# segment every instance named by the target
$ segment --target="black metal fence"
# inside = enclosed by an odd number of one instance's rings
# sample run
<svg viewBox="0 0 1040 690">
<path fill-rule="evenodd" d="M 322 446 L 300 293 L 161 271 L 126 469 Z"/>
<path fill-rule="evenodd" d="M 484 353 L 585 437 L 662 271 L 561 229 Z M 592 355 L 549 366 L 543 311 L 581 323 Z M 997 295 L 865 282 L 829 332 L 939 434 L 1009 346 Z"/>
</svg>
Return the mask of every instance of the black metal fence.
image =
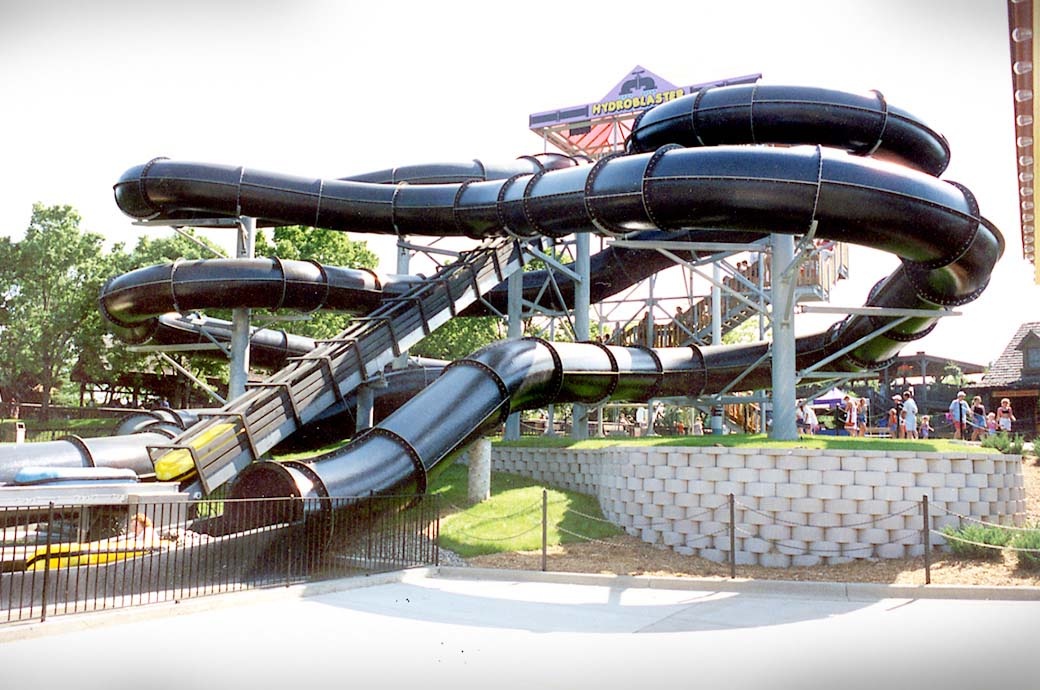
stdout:
<svg viewBox="0 0 1040 690">
<path fill-rule="evenodd" d="M 212 500 L 154 503 L 131 506 L 57 505 L 0 509 L 0 624 L 45 619 L 49 616 L 166 602 L 235 591 L 282 586 L 439 563 L 439 512 L 436 496 L 384 496 L 359 498 Z"/>
</svg>

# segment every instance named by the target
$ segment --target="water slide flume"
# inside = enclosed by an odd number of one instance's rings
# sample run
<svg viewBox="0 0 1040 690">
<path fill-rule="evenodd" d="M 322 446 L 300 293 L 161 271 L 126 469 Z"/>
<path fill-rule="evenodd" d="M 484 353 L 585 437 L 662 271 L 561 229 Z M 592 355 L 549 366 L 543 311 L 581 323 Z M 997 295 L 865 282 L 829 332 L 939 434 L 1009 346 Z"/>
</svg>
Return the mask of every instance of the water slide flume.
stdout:
<svg viewBox="0 0 1040 690">
<path fill-rule="evenodd" d="M 134 218 L 168 219 L 247 215 L 266 225 L 299 224 L 338 230 L 400 235 L 559 237 L 581 232 L 630 237 L 644 232 L 727 242 L 767 237 L 769 233 L 806 234 L 813 227 L 816 238 L 861 244 L 894 253 L 903 263 L 873 289 L 867 305 L 936 312 L 974 300 L 984 289 L 1004 246 L 999 232 L 981 216 L 973 195 L 964 187 L 935 178 L 948 164 L 949 148 L 941 136 L 909 114 L 889 106 L 879 94 L 858 95 L 813 88 L 755 85 L 712 88 L 648 111 L 635 126 L 626 153 L 585 166 L 561 158 L 520 160 L 535 169 L 504 175 L 481 164 L 471 178 L 450 165 L 416 166 L 340 180 L 304 178 L 227 166 L 157 159 L 127 171 L 114 187 L 118 205 Z M 653 350 L 520 340 L 498 343 L 448 368 L 441 378 L 370 431 L 335 453 L 311 463 L 253 463 L 232 482 L 232 495 L 358 495 L 397 492 L 407 485 L 422 493 L 427 475 L 466 444 L 502 420 L 508 412 L 564 401 L 643 400 L 659 396 L 710 394 L 725 389 L 739 376 L 741 389 L 769 387 L 767 344 Z M 937 318 L 923 315 L 903 320 L 886 316 L 850 316 L 825 332 L 797 339 L 797 363 L 800 368 L 827 359 L 832 370 L 858 371 L 878 366 L 933 326 Z"/>
</svg>

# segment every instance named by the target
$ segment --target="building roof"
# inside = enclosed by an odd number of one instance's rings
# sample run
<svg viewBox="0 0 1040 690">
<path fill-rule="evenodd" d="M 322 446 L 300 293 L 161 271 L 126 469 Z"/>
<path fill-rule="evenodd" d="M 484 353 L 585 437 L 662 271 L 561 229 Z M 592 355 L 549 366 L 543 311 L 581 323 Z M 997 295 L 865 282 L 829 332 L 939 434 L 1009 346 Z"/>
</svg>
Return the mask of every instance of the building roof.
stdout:
<svg viewBox="0 0 1040 690">
<path fill-rule="evenodd" d="M 881 371 L 891 379 L 907 376 L 922 376 L 921 366 L 925 368 L 924 375 L 938 380 L 947 375 L 946 367 L 953 364 L 965 375 L 983 374 L 986 370 L 985 365 L 956 360 L 950 358 L 931 355 L 921 352 L 911 355 L 903 354 L 892 360 L 888 367 Z"/>
<path fill-rule="evenodd" d="M 1040 372 L 1034 371 L 1027 375 L 1023 374 L 1024 353 L 1025 347 L 1035 343 L 1040 346 L 1040 322 L 1028 322 L 1022 324 L 1014 335 L 1001 355 L 993 364 L 980 383 L 982 387 L 1026 387 L 1031 388 L 1040 386 Z"/>
</svg>

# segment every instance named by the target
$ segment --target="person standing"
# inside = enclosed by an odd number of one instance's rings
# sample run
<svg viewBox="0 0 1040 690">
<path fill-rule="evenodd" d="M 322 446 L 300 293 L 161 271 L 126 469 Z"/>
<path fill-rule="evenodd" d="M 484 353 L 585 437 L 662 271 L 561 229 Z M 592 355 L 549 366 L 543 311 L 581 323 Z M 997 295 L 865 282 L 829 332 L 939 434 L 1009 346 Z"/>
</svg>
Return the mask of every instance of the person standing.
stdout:
<svg viewBox="0 0 1040 690">
<path fill-rule="evenodd" d="M 858 435 L 861 437 L 865 437 L 867 433 L 868 421 L 868 402 L 867 398 L 863 397 L 858 399 L 856 405 L 857 409 Z"/>
<path fill-rule="evenodd" d="M 809 436 L 810 435 L 815 435 L 819 429 L 819 423 L 818 418 L 811 404 L 807 404 L 805 408 L 805 420 Z"/>
<path fill-rule="evenodd" d="M 997 423 L 1000 431 L 1010 432 L 1012 427 L 1012 422 L 1017 421 L 1014 415 L 1009 398 L 1002 398 L 1000 405 L 996 411 Z"/>
<path fill-rule="evenodd" d="M 892 429 L 892 437 L 901 439 L 905 437 L 905 430 L 903 404 L 903 398 L 900 394 L 896 394 L 892 397 L 896 416 L 896 429 Z"/>
<path fill-rule="evenodd" d="M 857 406 L 852 401 L 849 395 L 845 395 L 843 399 L 845 414 L 844 428 L 848 436 L 856 436 L 858 432 L 857 415 Z"/>
<path fill-rule="evenodd" d="M 931 432 L 935 430 L 930 425 L 930 415 L 922 415 L 920 419 L 920 439 L 928 439 Z"/>
<path fill-rule="evenodd" d="M 905 439 L 918 439 L 918 420 L 917 422 L 918 409 L 914 397 L 913 389 L 909 389 L 904 392 L 903 410 L 904 418 Z"/>
<path fill-rule="evenodd" d="M 950 404 L 949 409 L 949 414 L 954 426 L 954 439 L 963 439 L 970 414 L 970 409 L 966 399 L 966 393 L 961 390 Z"/>
<path fill-rule="evenodd" d="M 977 395 L 973 397 L 971 404 L 971 422 L 972 428 L 971 441 L 980 441 L 986 431 L 986 410 L 981 397 Z"/>
</svg>

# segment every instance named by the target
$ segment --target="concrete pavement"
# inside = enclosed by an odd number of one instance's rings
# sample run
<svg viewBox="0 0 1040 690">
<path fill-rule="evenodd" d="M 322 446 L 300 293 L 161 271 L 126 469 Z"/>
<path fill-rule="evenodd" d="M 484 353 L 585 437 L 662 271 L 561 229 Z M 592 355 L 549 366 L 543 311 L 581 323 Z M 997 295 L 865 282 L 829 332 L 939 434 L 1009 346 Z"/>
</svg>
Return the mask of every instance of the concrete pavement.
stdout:
<svg viewBox="0 0 1040 690">
<path fill-rule="evenodd" d="M 818 583 L 643 578 L 443 568 L 414 570 L 289 588 L 241 593 L 122 611 L 51 618 L 47 623 L 0 626 L 0 679 L 4 688 L 73 686 L 78 689 L 148 687 L 302 688 L 322 686 L 367 688 L 641 688 L 645 687 L 810 689 L 913 688 L 1031 690 L 1039 686 L 1031 653 L 1040 634 L 1040 593 L 1034 588 L 995 588 L 891 587 Z"/>
</svg>

